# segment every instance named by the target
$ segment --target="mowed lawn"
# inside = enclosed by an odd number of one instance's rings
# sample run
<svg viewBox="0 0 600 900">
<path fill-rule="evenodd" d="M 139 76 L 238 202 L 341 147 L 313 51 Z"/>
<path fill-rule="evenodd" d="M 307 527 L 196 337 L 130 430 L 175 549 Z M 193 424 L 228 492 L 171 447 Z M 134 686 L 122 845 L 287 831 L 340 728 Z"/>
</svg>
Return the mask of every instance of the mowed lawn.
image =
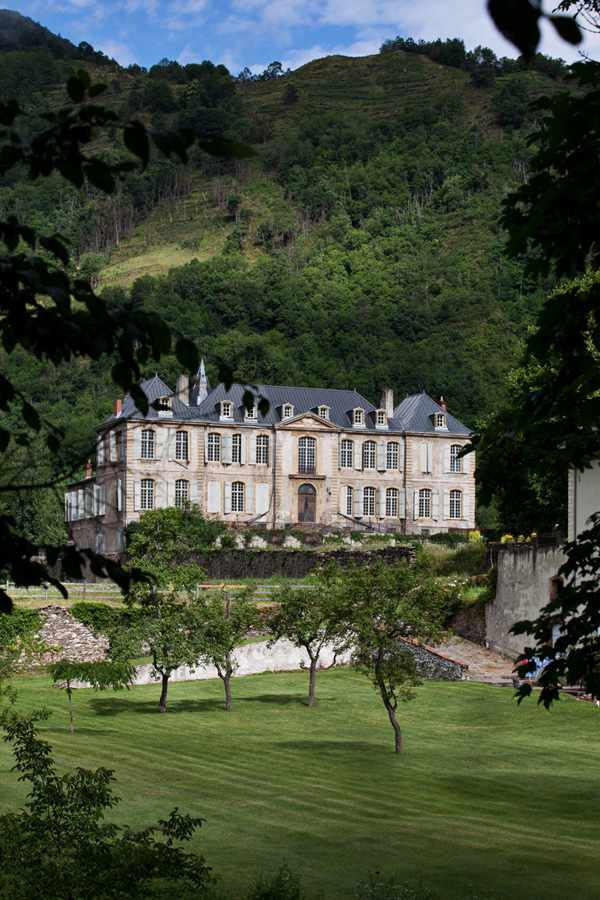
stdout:
<svg viewBox="0 0 600 900">
<path fill-rule="evenodd" d="M 48 677 L 17 681 L 21 709 L 44 705 L 55 711 L 40 731 L 53 745 L 58 768 L 106 766 L 117 771 L 116 793 L 123 798 L 114 818 L 139 828 L 156 821 L 174 806 L 206 819 L 192 846 L 206 857 L 229 897 L 244 897 L 244 887 L 261 872 L 270 872 L 284 862 L 300 874 L 309 897 L 352 897 L 355 882 L 375 870 L 416 887 L 420 881 L 450 900 L 486 890 L 501 900 L 562 900 L 566 897 L 596 900 L 600 891 L 600 713 L 593 705 L 564 697 L 549 713 L 531 700 L 517 706 L 512 690 L 473 683 L 425 683 L 415 700 L 399 709 L 406 749 L 402 758 L 393 754 L 393 734 L 382 704 L 367 681 L 354 672 L 338 669 L 319 675 L 315 709 L 306 708 L 307 676 L 302 672 L 237 678 L 233 685 L 233 712 L 225 713 L 220 682 L 192 682 L 170 686 L 168 713 L 157 713 L 158 686 L 140 687 L 120 694 L 79 691 L 74 694 L 75 734 L 69 735 L 66 694 L 51 687 Z M 9 745 L 0 745 L 0 801 L 4 809 L 19 807 L 25 790 L 16 782 Z"/>
</svg>

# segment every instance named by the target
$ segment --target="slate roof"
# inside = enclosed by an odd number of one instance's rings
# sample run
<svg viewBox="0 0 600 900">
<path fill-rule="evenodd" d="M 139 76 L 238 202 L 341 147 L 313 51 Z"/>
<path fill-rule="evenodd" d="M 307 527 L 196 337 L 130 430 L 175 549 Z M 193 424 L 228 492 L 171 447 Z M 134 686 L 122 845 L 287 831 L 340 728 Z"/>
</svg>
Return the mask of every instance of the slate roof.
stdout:
<svg viewBox="0 0 600 900">
<path fill-rule="evenodd" d="M 255 393 L 269 400 L 270 408 L 266 416 L 258 415 L 258 422 L 267 425 L 274 425 L 286 420 L 282 420 L 282 407 L 287 404 L 293 406 L 293 417 L 309 412 L 318 415 L 319 406 L 328 406 L 330 410 L 330 422 L 346 430 L 351 428 L 358 432 L 376 431 L 380 434 L 383 429 L 375 429 L 375 407 L 356 391 L 349 391 L 283 386 L 255 385 Z M 203 421 L 216 422 L 220 420 L 220 402 L 224 400 L 232 401 L 234 408 L 233 422 L 242 424 L 245 420 L 242 399 L 246 385 L 234 384 L 227 392 L 221 383 L 201 404 L 198 408 Z M 352 426 L 351 413 L 356 408 L 362 408 L 365 412 L 365 428 Z M 387 432 L 400 433 L 404 430 L 402 423 L 396 418 L 388 420 Z"/>
<path fill-rule="evenodd" d="M 120 415 L 116 417 L 112 415 L 100 425 L 111 424 L 123 419 L 172 419 L 182 421 L 200 419 L 198 407 L 190 407 L 183 403 L 167 385 L 156 374 L 154 377 L 143 382 L 140 386 L 148 398 L 150 404 L 159 399 L 165 397 L 171 398 L 172 416 L 159 415 L 158 411 L 150 405 L 147 414 L 143 415 L 136 406 L 133 400 L 129 397 L 123 401 Z"/>
<path fill-rule="evenodd" d="M 408 433 L 428 433 L 435 434 L 446 433 L 454 435 L 469 436 L 472 432 L 464 426 L 424 392 L 408 396 L 394 409 L 394 418 L 402 420 Z M 445 413 L 447 429 L 435 428 L 433 416 L 437 413 Z"/>
</svg>

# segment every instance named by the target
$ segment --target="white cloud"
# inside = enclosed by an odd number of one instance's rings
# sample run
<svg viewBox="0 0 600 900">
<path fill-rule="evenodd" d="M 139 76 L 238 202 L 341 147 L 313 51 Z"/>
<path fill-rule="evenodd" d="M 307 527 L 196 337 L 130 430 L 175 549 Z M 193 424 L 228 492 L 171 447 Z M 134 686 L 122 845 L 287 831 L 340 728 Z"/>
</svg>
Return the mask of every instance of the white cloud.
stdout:
<svg viewBox="0 0 600 900">
<path fill-rule="evenodd" d="M 96 49 L 100 50 L 107 56 L 116 60 L 120 65 L 125 66 L 139 62 L 135 53 L 129 45 L 115 40 L 108 40 L 99 44 Z"/>
</svg>

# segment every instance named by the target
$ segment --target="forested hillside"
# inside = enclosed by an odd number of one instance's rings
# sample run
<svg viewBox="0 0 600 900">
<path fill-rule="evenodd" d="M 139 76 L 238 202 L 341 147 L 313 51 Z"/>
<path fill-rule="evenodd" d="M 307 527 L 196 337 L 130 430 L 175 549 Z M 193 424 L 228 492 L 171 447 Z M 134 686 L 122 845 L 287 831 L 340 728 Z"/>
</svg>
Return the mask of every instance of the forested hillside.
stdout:
<svg viewBox="0 0 600 900">
<path fill-rule="evenodd" d="M 48 234 L 58 230 L 71 240 L 77 274 L 91 278 L 112 304 L 129 301 L 160 313 L 174 328 L 196 341 L 214 381 L 218 357 L 232 364 L 237 380 L 357 389 L 375 403 L 382 387 L 392 386 L 398 396 L 424 389 L 434 396 L 445 395 L 451 412 L 471 427 L 504 396 L 506 373 L 516 359 L 520 341 L 553 283 L 534 284 L 523 277 L 523 260 L 508 263 L 502 256 L 504 237 L 499 224 L 500 205 L 505 193 L 526 177 L 530 153 L 525 141 L 535 124 L 527 108 L 529 98 L 561 88 L 562 64 L 539 56 L 529 68 L 481 50 L 466 56 L 460 41 L 423 45 L 391 40 L 377 56 L 358 58 L 328 57 L 283 76 L 275 64 L 258 78 L 236 77 L 209 62 L 184 66 L 164 60 L 147 72 L 136 66 L 123 69 L 84 42 L 77 48 L 15 13 L 0 12 L 0 100 L 14 95 L 30 114 L 27 127 L 34 135 L 37 115 L 65 103 L 64 78 L 82 66 L 108 86 L 105 104 L 148 125 L 192 128 L 202 139 L 221 134 L 251 144 L 258 153 L 251 161 L 215 160 L 195 150 L 187 167 L 155 158 L 143 174 L 131 174 L 108 199 L 89 184 L 78 191 L 57 176 L 28 183 L 17 174 L 0 181 L 0 215 L 14 215 Z M 4 472 L 30 465 L 45 476 L 61 474 L 92 445 L 92 426 L 107 415 L 115 390 L 109 378 L 110 361 L 53 368 L 36 362 L 16 350 L 0 363 L 45 415 L 67 430 L 69 449 L 57 462 L 13 450 Z M 125 153 L 114 128 L 98 144 L 110 158 Z M 161 361 L 159 374 L 173 384 L 178 368 L 173 357 Z"/>
</svg>

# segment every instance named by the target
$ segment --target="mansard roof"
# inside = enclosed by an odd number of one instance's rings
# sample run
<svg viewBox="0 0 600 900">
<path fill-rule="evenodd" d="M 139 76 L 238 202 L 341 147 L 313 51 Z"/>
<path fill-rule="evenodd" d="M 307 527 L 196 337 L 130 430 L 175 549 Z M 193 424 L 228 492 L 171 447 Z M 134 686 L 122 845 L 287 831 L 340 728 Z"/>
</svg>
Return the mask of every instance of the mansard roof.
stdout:
<svg viewBox="0 0 600 900">
<path fill-rule="evenodd" d="M 376 429 L 376 412 L 379 407 L 375 407 L 356 391 L 268 385 L 253 385 L 255 395 L 266 398 L 271 406 L 266 416 L 258 414 L 258 424 L 275 425 L 289 420 L 282 419 L 282 407 L 286 405 L 292 406 L 294 419 L 303 413 L 317 412 L 319 407 L 329 407 L 329 422 L 334 424 L 345 430 L 353 430 L 358 432 L 373 431 L 381 433 L 383 429 Z M 229 401 L 233 403 L 233 422 L 242 424 L 247 420 L 243 406 L 242 397 L 248 386 L 234 383 L 227 392 L 223 384 L 219 384 L 205 400 L 197 408 L 203 421 L 210 422 L 220 422 L 220 402 Z M 359 408 L 365 410 L 365 426 L 361 428 L 353 427 L 352 412 Z M 387 433 L 400 433 L 404 430 L 402 421 L 395 417 L 388 419 Z"/>
<path fill-rule="evenodd" d="M 447 433 L 452 435 L 469 436 L 472 432 L 463 425 L 423 391 L 422 393 L 408 396 L 394 409 L 394 419 L 401 419 L 405 426 L 406 431 L 412 433 Z M 444 414 L 446 418 L 446 429 L 435 428 L 434 415 L 440 413 Z"/>
<path fill-rule="evenodd" d="M 172 420 L 199 420 L 198 407 L 191 407 L 182 402 L 157 374 L 155 376 L 141 383 L 140 387 L 146 395 L 150 405 L 146 414 L 142 414 L 130 397 L 125 398 L 122 404 L 121 413 L 117 416 L 112 415 L 101 424 L 114 424 L 123 419 L 165 419 L 164 415 L 159 415 L 158 411 L 151 405 L 157 400 L 167 397 L 171 399 Z"/>
</svg>

